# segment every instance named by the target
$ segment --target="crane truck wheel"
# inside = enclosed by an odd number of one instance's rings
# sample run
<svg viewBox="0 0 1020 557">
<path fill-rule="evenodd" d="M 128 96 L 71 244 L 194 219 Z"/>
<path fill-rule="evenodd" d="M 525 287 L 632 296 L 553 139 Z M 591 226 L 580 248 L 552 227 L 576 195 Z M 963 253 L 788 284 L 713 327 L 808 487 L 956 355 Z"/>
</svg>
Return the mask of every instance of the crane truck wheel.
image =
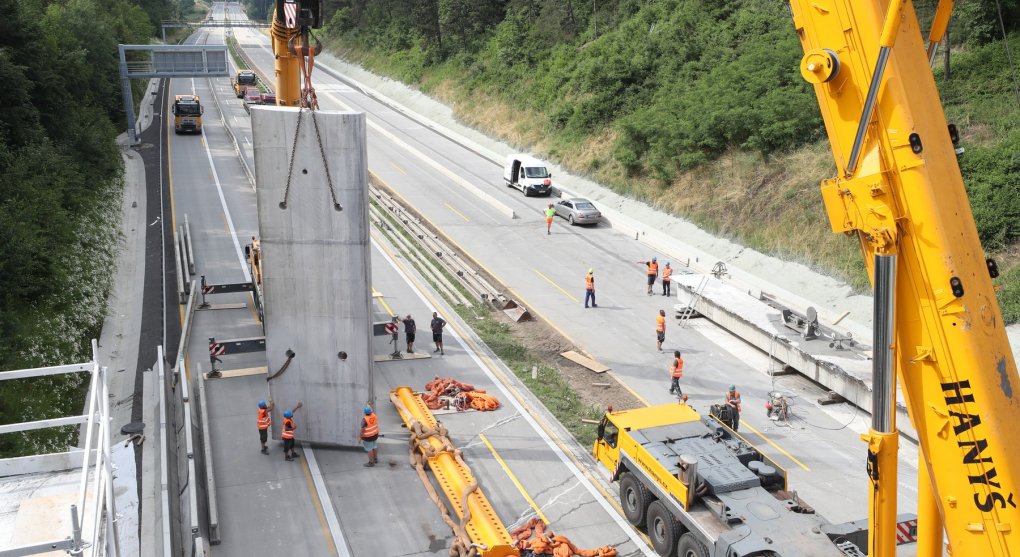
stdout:
<svg viewBox="0 0 1020 557">
<path fill-rule="evenodd" d="M 709 557 L 708 549 L 691 533 L 689 532 L 680 536 L 677 551 L 677 557 Z"/>
<path fill-rule="evenodd" d="M 680 534 L 680 526 L 672 514 L 661 501 L 657 500 L 652 502 L 647 511 L 646 531 L 656 552 L 662 557 L 673 557 L 677 544 L 677 539 Z"/>
<path fill-rule="evenodd" d="M 620 481 L 620 497 L 625 516 L 632 525 L 639 526 L 645 524 L 646 513 L 653 498 L 642 483 L 635 478 L 630 472 L 624 474 Z"/>
</svg>

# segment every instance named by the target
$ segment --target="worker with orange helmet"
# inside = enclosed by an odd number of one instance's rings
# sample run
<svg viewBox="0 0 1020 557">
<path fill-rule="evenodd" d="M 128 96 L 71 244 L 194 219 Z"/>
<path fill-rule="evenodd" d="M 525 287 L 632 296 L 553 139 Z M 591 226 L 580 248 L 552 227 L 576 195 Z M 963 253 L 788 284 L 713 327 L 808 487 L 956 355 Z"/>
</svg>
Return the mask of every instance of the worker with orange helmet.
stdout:
<svg viewBox="0 0 1020 557">
<path fill-rule="evenodd" d="M 363 465 L 366 467 L 373 467 L 378 463 L 377 452 L 377 441 L 379 434 L 378 419 L 369 405 L 365 405 L 363 408 L 364 417 L 361 422 L 360 438 L 363 445 L 364 449 L 368 455 L 368 461 Z"/>
<path fill-rule="evenodd" d="M 547 230 L 547 235 L 551 235 L 551 227 L 556 212 L 553 204 L 549 203 L 547 208 L 543 210 L 546 218 Z"/>
</svg>

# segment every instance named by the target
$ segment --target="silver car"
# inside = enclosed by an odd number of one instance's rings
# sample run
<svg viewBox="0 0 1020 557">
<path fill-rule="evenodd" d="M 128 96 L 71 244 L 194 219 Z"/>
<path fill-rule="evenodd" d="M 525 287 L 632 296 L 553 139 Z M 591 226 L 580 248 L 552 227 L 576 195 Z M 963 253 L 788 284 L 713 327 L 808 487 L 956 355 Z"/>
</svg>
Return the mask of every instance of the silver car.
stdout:
<svg viewBox="0 0 1020 557">
<path fill-rule="evenodd" d="M 561 200 L 554 205 L 555 214 L 566 219 L 571 225 L 596 224 L 600 222 L 601 218 L 601 214 L 589 200 L 582 198 L 567 198 Z"/>
</svg>

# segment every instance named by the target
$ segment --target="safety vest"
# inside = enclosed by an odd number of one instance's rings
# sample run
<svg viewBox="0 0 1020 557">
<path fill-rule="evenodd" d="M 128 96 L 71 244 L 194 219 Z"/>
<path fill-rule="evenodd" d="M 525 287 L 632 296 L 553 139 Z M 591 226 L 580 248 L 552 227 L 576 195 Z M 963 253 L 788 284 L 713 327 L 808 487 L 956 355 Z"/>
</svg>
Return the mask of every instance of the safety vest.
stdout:
<svg viewBox="0 0 1020 557">
<path fill-rule="evenodd" d="M 656 317 L 656 331 L 661 333 L 665 332 L 666 324 L 666 320 L 664 316 L 660 315 Z"/>
<path fill-rule="evenodd" d="M 674 358 L 670 366 L 671 375 L 675 378 L 682 378 L 683 374 L 683 370 L 684 362 L 682 358 Z"/>
<path fill-rule="evenodd" d="M 664 282 L 668 282 L 672 279 L 670 279 L 673 269 L 671 266 L 668 266 L 663 269 L 662 279 Z"/>
<path fill-rule="evenodd" d="M 266 430 L 270 428 L 271 424 L 271 414 L 268 408 L 264 409 L 260 408 L 258 411 L 257 420 L 257 426 L 259 430 Z"/>
<path fill-rule="evenodd" d="M 296 426 L 292 418 L 284 418 L 283 425 L 283 430 L 281 433 L 281 438 L 286 439 L 293 439 L 295 436 L 295 432 Z"/>
<path fill-rule="evenodd" d="M 647 273 L 649 275 L 653 275 L 657 276 L 658 272 L 658 263 L 653 261 L 648 263 L 647 268 L 648 266 Z"/>
<path fill-rule="evenodd" d="M 736 408 L 739 413 L 740 409 L 740 396 L 738 391 L 731 392 L 727 390 L 726 395 L 726 402 L 729 403 L 734 400 L 736 404 Z"/>
<path fill-rule="evenodd" d="M 373 413 L 364 416 L 365 426 L 361 438 L 366 439 L 374 437 L 378 435 L 378 417 Z"/>
<path fill-rule="evenodd" d="M 586 289 L 590 291 L 594 290 L 594 278 L 592 274 L 587 274 L 585 278 L 586 284 Z"/>
<path fill-rule="evenodd" d="M 553 208 L 546 208 L 544 212 L 547 218 L 553 218 L 555 215 L 555 209 Z"/>
</svg>

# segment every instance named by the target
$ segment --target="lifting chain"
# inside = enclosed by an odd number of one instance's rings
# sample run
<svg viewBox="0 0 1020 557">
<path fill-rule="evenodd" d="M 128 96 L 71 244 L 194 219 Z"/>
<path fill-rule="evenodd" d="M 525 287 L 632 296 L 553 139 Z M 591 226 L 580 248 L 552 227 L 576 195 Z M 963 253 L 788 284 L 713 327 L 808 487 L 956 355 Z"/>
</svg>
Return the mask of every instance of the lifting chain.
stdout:
<svg viewBox="0 0 1020 557">
<path fill-rule="evenodd" d="M 342 205 L 338 201 L 336 193 L 331 177 L 323 143 L 314 110 L 310 110 L 312 120 L 316 135 L 316 140 L 319 146 L 320 156 L 326 176 L 333 207 L 338 212 L 343 210 Z M 288 166 L 287 178 L 283 200 L 279 203 L 279 207 L 285 211 L 287 208 L 287 203 L 292 182 L 294 161 L 296 154 L 298 138 L 300 135 L 300 130 L 303 116 L 307 110 L 301 108 L 298 113 L 298 118 Z"/>
</svg>

